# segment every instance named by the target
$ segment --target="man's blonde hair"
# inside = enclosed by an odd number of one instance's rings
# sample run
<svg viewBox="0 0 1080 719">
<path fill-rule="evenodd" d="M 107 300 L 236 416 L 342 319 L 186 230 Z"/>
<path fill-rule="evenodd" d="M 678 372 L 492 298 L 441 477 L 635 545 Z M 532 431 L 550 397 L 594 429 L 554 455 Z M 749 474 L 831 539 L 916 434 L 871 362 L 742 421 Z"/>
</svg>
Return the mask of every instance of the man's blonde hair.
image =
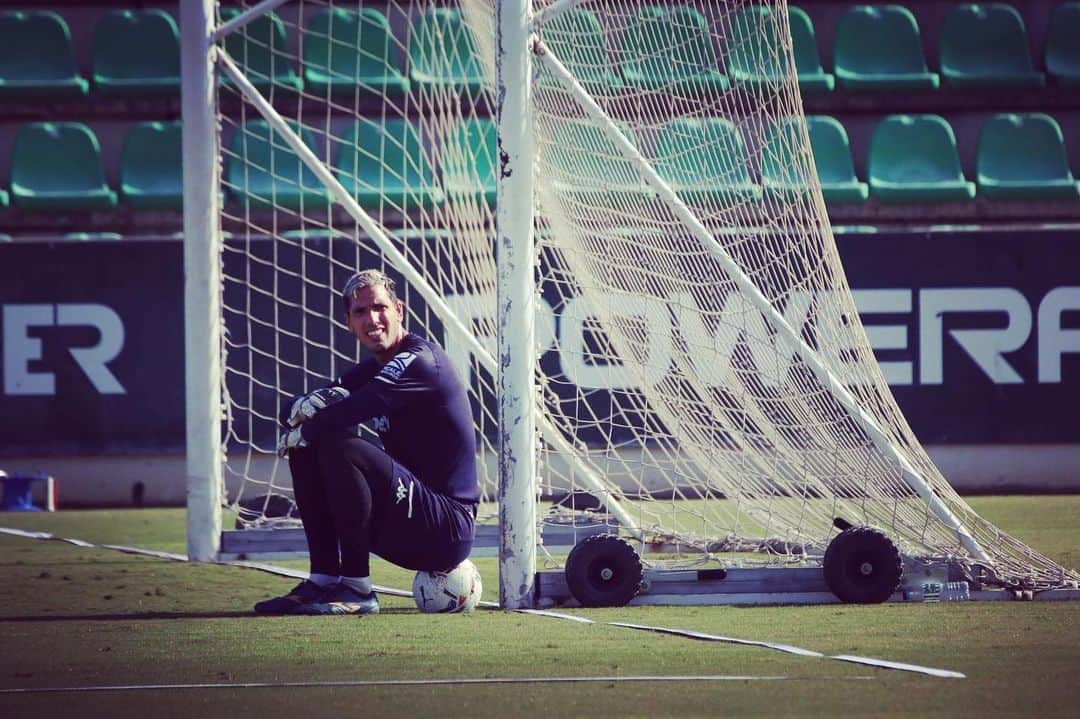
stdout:
<svg viewBox="0 0 1080 719">
<path fill-rule="evenodd" d="M 353 274 L 346 282 L 342 291 L 342 296 L 344 307 L 347 312 L 358 290 L 367 287 L 384 286 L 391 300 L 395 303 L 399 301 L 395 290 L 396 282 L 389 276 L 378 269 L 368 269 Z"/>
</svg>

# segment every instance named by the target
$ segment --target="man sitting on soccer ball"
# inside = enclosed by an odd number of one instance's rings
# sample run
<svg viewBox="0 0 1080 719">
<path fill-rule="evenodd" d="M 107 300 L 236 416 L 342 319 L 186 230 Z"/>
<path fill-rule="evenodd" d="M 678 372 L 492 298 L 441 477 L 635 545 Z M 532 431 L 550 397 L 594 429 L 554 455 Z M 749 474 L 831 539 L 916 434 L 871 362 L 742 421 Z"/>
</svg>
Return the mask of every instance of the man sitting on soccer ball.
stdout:
<svg viewBox="0 0 1080 719">
<path fill-rule="evenodd" d="M 404 329 L 404 304 L 396 297 L 394 280 L 378 270 L 367 270 L 349 277 L 342 294 L 348 326 L 371 356 L 344 373 L 334 385 L 293 399 L 285 408 L 281 420 L 287 427 L 278 449 L 288 456 L 295 494 L 309 547 L 310 576 L 287 594 L 256 603 L 254 611 L 265 614 L 375 614 L 380 610 L 369 574 L 369 552 L 408 569 L 433 571 L 450 570 L 468 557 L 472 546 L 478 493 L 475 438 L 469 399 L 443 348 Z M 379 434 L 383 448 L 357 436 L 356 426 L 367 422 Z"/>
</svg>

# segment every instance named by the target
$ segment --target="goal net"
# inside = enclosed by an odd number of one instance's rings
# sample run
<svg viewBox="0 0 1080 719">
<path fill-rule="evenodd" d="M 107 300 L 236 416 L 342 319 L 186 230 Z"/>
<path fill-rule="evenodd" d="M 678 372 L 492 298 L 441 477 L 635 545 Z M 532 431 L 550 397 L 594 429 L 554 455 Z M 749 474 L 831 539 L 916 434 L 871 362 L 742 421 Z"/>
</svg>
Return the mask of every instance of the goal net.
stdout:
<svg viewBox="0 0 1080 719">
<path fill-rule="evenodd" d="M 724 553 L 783 561 L 819 557 L 836 531 L 834 519 L 881 528 L 908 556 L 953 561 L 987 581 L 1039 589 L 1078 578 L 974 514 L 937 470 L 903 418 L 875 361 L 836 250 L 817 180 L 799 93 L 785 2 L 704 1 L 534 0 L 533 96 L 537 316 L 538 538 L 613 531 L 696 560 Z M 226 500 L 239 514 L 238 526 L 260 528 L 282 523 L 291 493 L 287 464 L 275 456 L 278 404 L 293 394 L 325 385 L 360 358 L 358 345 L 343 325 L 338 290 L 349 273 L 376 266 L 398 279 L 411 330 L 443 343 L 471 392 L 485 499 L 494 500 L 496 487 L 496 307 L 495 204 L 499 163 L 496 133 L 494 1 L 336 2 L 300 1 L 220 10 L 217 21 L 229 30 L 216 45 L 217 97 L 222 203 Z"/>
</svg>

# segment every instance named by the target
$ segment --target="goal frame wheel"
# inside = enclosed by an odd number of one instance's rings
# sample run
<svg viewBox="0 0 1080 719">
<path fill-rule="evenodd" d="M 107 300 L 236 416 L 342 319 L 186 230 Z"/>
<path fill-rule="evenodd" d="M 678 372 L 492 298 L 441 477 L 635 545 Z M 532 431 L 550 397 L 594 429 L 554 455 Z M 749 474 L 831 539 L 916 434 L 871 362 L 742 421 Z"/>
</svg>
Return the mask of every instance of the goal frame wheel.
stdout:
<svg viewBox="0 0 1080 719">
<path fill-rule="evenodd" d="M 644 569 L 639 555 L 630 543 L 615 535 L 597 535 L 580 541 L 569 553 L 564 571 L 570 593 L 582 606 L 591 607 L 624 606 L 639 593 L 644 579 Z"/>
<path fill-rule="evenodd" d="M 888 536 L 878 529 L 865 526 L 853 526 L 844 530 L 829 543 L 824 556 L 823 569 L 825 581 L 832 593 L 845 603 L 870 604 L 882 603 L 889 599 L 900 585 L 903 573 L 903 561 L 898 548 Z"/>
</svg>

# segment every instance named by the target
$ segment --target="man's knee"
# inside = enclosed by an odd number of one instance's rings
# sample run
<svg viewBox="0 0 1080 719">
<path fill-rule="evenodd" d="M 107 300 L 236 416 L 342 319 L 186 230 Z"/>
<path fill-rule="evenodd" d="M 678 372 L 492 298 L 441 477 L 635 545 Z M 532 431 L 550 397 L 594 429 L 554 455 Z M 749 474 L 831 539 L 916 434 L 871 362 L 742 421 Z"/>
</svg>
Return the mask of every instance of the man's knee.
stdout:
<svg viewBox="0 0 1080 719">
<path fill-rule="evenodd" d="M 338 433 L 323 433 L 318 439 L 314 447 L 321 473 L 328 484 L 355 481 L 362 478 L 376 494 L 383 491 L 383 485 L 389 482 L 393 472 L 393 462 L 382 449 L 371 443 L 352 434 Z"/>
<path fill-rule="evenodd" d="M 343 432 L 338 431 L 336 432 L 324 432 L 320 434 L 313 444 L 313 448 L 321 463 L 330 460 L 339 461 L 344 455 L 346 442 L 350 437 Z"/>
<path fill-rule="evenodd" d="M 320 436 L 317 449 L 320 463 L 325 470 L 335 467 L 349 466 L 364 477 L 371 479 L 392 473 L 392 462 L 382 449 L 367 441 L 350 434 L 334 433 Z"/>
<path fill-rule="evenodd" d="M 353 437 L 342 445 L 342 451 L 349 462 L 370 481 L 388 480 L 393 471 L 393 462 L 383 449 L 362 438 Z"/>
</svg>

